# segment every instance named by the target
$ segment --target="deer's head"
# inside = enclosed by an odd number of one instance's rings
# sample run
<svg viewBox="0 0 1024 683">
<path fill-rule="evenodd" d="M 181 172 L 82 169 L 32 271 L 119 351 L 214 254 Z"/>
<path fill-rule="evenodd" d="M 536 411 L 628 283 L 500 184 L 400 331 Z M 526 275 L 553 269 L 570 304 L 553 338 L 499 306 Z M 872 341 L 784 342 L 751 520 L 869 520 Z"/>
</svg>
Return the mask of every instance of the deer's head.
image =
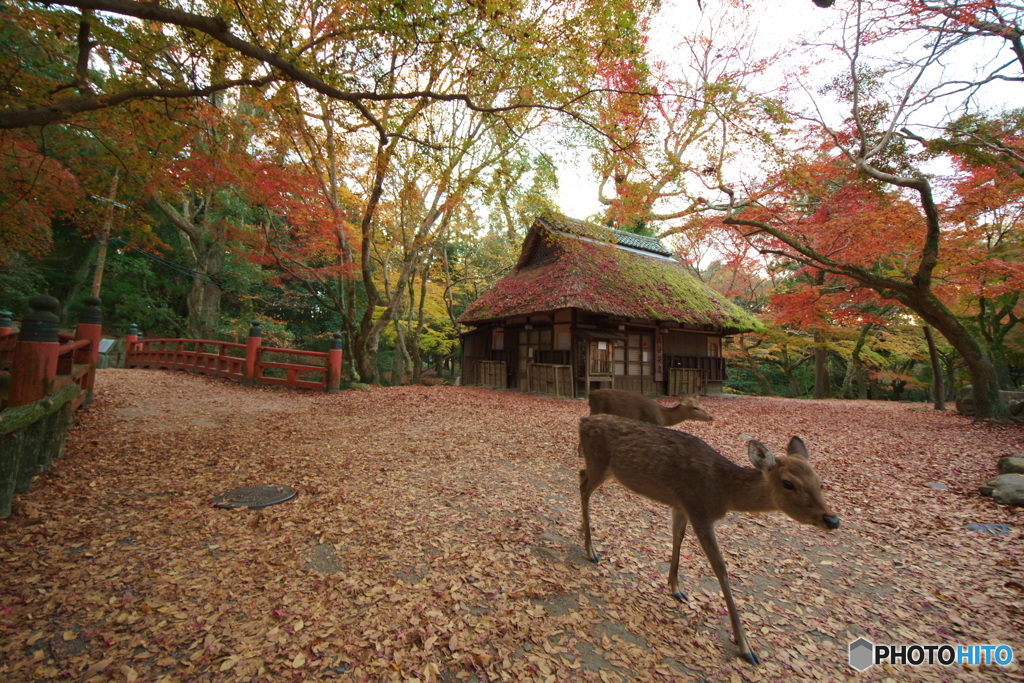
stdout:
<svg viewBox="0 0 1024 683">
<path fill-rule="evenodd" d="M 692 396 L 679 397 L 679 407 L 686 411 L 689 420 L 698 421 L 706 421 L 711 423 L 714 419 L 704 408 L 700 403 L 697 396 Z"/>
<path fill-rule="evenodd" d="M 777 457 L 761 442 L 752 439 L 747 445 L 751 462 L 762 472 L 768 483 L 772 498 L 777 508 L 798 522 L 813 525 L 826 530 L 833 530 L 839 527 L 840 521 L 827 504 L 824 498 L 820 479 L 810 464 L 806 446 L 800 437 L 794 437 L 790 440 L 786 456 Z"/>
</svg>

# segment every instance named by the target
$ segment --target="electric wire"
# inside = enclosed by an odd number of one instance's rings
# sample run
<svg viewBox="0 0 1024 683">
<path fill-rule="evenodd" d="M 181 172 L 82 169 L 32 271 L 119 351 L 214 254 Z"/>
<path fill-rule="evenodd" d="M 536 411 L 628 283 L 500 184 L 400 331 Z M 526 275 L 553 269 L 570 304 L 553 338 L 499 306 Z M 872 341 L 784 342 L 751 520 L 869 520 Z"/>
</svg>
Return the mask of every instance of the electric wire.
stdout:
<svg viewBox="0 0 1024 683">
<path fill-rule="evenodd" d="M 137 253 L 157 263 L 186 276 L 192 277 L 215 285 L 223 290 L 225 287 L 223 282 L 223 278 L 203 273 L 178 263 L 136 247 L 122 238 L 110 238 L 110 243 L 115 243 L 119 249 L 126 249 Z"/>
</svg>

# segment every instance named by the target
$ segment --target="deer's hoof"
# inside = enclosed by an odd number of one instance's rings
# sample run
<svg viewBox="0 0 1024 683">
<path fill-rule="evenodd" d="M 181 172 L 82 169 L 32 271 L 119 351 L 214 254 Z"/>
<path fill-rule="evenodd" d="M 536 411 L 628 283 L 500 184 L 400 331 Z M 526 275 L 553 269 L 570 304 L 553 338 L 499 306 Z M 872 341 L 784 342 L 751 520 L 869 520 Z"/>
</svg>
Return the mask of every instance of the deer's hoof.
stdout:
<svg viewBox="0 0 1024 683">
<path fill-rule="evenodd" d="M 598 564 L 600 559 L 599 555 L 596 552 L 589 555 L 588 559 L 595 564 Z"/>
<path fill-rule="evenodd" d="M 755 665 L 760 665 L 761 661 L 758 655 L 752 651 L 740 653 L 740 657 L 746 661 L 750 664 Z"/>
<path fill-rule="evenodd" d="M 681 591 L 677 591 L 671 594 L 676 600 L 680 602 L 684 602 L 688 601 L 688 595 Z"/>
</svg>

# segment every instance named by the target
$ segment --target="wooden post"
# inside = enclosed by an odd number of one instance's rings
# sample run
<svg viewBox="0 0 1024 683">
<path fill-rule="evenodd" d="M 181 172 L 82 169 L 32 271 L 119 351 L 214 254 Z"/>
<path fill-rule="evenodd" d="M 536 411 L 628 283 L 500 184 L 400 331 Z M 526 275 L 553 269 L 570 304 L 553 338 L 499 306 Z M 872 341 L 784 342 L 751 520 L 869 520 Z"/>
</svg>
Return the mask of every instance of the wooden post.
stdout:
<svg viewBox="0 0 1024 683">
<path fill-rule="evenodd" d="M 56 299 L 47 295 L 40 295 L 31 298 L 28 303 L 33 310 L 23 320 L 18 341 L 15 347 L 11 371 L 11 382 L 8 403 L 9 408 L 25 405 L 43 398 L 52 392 L 55 385 L 59 348 L 58 333 L 59 319 L 56 313 L 61 306 Z"/>
<path fill-rule="evenodd" d="M 9 311 L 0 311 L 0 337 L 4 336 L 10 333 L 12 329 L 12 313 Z"/>
<path fill-rule="evenodd" d="M 261 322 L 257 320 L 252 321 L 247 341 L 244 372 L 243 377 L 243 383 L 252 385 L 257 383 L 257 363 L 262 342 Z"/>
<path fill-rule="evenodd" d="M 118 171 L 116 169 L 112 183 L 110 193 L 107 215 L 98 238 L 99 244 L 91 292 L 92 297 L 99 297 L 104 271 L 110 232 L 113 220 L 114 206 L 119 206 L 115 200 L 116 196 L 119 177 Z"/>
<path fill-rule="evenodd" d="M 85 298 L 85 307 L 80 316 L 76 329 L 76 340 L 87 339 L 91 342 L 87 348 L 79 349 L 74 360 L 75 364 L 88 364 L 90 368 L 84 379 L 82 386 L 87 392 L 84 402 L 85 405 L 91 404 L 93 400 L 95 374 L 99 356 L 99 348 L 102 337 L 102 321 L 101 300 L 93 295 Z"/>
<path fill-rule="evenodd" d="M 341 379 L 342 375 L 342 358 L 343 338 L 340 332 L 334 333 L 331 349 L 328 351 L 327 365 L 326 390 L 329 392 L 336 392 L 340 390 Z"/>
</svg>

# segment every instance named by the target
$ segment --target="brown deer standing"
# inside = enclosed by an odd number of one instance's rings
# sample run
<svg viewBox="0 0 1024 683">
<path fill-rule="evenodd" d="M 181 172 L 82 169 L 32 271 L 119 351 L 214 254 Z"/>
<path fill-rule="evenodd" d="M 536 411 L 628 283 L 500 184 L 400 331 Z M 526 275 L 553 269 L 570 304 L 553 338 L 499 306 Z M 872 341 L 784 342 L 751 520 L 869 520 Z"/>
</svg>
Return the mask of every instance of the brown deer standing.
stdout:
<svg viewBox="0 0 1024 683">
<path fill-rule="evenodd" d="M 589 397 L 590 415 L 607 414 L 616 415 L 661 426 L 670 426 L 685 420 L 706 421 L 713 421 L 713 417 L 703 408 L 695 396 L 679 397 L 679 404 L 671 408 L 666 408 L 654 400 L 634 392 L 611 389 L 600 389 L 590 393 Z"/>
<path fill-rule="evenodd" d="M 717 542 L 714 525 L 730 511 L 743 512 L 782 511 L 795 520 L 827 530 L 838 529 L 839 520 L 824 501 L 819 478 L 809 463 L 806 446 L 799 437 L 791 438 L 786 456 L 777 458 L 760 442 L 752 440 L 748 443 L 749 456 L 756 468 L 739 467 L 693 435 L 610 415 L 598 415 L 580 419 L 580 455 L 585 458 L 586 468 L 580 471 L 580 488 L 586 553 L 593 562 L 599 561 L 590 537 L 589 497 L 611 474 L 634 492 L 671 507 L 673 544 L 669 576 L 670 590 L 677 599 L 686 600 L 678 585 L 679 548 L 689 521 L 720 584 L 729 612 L 739 656 L 752 664 L 760 664 L 760 659 L 750 648 L 732 597 L 726 567 Z"/>
</svg>

